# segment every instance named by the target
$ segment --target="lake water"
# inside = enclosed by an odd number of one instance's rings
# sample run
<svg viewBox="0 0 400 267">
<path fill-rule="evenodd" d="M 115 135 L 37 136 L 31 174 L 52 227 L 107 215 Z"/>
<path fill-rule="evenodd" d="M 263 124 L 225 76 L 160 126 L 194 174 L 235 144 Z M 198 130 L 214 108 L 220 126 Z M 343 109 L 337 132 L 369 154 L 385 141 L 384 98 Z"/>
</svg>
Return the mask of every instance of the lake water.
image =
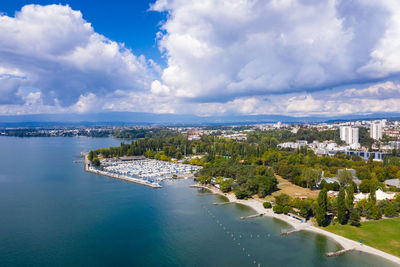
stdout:
<svg viewBox="0 0 400 267">
<path fill-rule="evenodd" d="M 278 236 L 280 232 L 291 228 L 283 222 L 270 218 L 258 218 L 241 221 L 239 217 L 255 213 L 250 208 L 236 204 L 213 206 L 214 202 L 223 201 L 220 196 L 208 195 L 197 189 L 190 189 L 191 180 L 167 181 L 162 189 L 154 189 L 84 172 L 81 164 L 72 162 L 80 152 L 91 149 L 118 145 L 121 141 L 109 138 L 24 138 L 0 137 L 0 266 L 188 266 L 262 266 L 394 266 L 387 261 L 370 255 L 354 252 L 331 258 L 324 257 L 324 253 L 339 249 L 338 245 L 325 237 L 307 232 L 301 232 L 285 237 Z"/>
</svg>

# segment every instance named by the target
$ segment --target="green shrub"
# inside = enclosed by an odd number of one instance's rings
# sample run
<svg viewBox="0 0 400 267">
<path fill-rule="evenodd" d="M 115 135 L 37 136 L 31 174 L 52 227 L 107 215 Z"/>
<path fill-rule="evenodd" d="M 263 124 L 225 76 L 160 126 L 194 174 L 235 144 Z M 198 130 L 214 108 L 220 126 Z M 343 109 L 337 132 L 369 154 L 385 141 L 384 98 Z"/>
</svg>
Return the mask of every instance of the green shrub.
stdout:
<svg viewBox="0 0 400 267">
<path fill-rule="evenodd" d="M 289 206 L 285 206 L 285 208 L 284 206 L 282 210 L 284 214 L 287 214 L 291 212 L 292 208 Z"/>
<path fill-rule="evenodd" d="M 273 207 L 273 211 L 278 214 L 284 213 L 283 212 L 283 207 L 280 205 L 276 205 Z"/>
<path fill-rule="evenodd" d="M 272 204 L 269 202 L 264 202 L 263 205 L 264 208 L 268 209 L 272 207 Z"/>
</svg>

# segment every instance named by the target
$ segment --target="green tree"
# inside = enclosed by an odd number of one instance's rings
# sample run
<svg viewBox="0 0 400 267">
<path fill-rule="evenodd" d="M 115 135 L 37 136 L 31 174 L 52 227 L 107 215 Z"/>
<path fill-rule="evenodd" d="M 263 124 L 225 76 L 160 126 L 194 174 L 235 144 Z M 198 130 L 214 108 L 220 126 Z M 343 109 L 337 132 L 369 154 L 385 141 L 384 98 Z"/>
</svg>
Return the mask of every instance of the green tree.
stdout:
<svg viewBox="0 0 400 267">
<path fill-rule="evenodd" d="M 345 224 L 346 220 L 346 209 L 347 211 L 345 200 L 345 192 L 344 188 L 340 188 L 338 196 L 337 205 L 337 214 L 338 220 L 340 224 Z"/>
<path fill-rule="evenodd" d="M 342 186 L 343 186 L 347 185 L 351 183 L 353 179 L 353 175 L 351 171 L 345 170 L 343 170 L 339 173 L 338 178 L 338 179 Z"/>
<path fill-rule="evenodd" d="M 88 155 L 88 159 L 89 161 L 93 161 L 94 157 L 94 152 L 92 151 L 90 151 Z"/>
<path fill-rule="evenodd" d="M 231 191 L 233 184 L 233 179 L 229 178 L 223 180 L 219 183 L 221 191 L 225 193 L 229 192 L 230 191 Z"/>
<path fill-rule="evenodd" d="M 350 225 L 355 226 L 360 226 L 360 216 L 358 210 L 354 208 L 352 208 L 350 212 L 350 214 L 349 221 Z"/>
<path fill-rule="evenodd" d="M 155 154 L 152 150 L 148 150 L 145 152 L 145 156 L 148 158 L 154 158 Z"/>
<path fill-rule="evenodd" d="M 205 176 L 200 176 L 197 178 L 197 182 L 200 184 L 210 184 L 212 179 L 212 177 L 204 175 Z"/>
<path fill-rule="evenodd" d="M 326 221 L 327 203 L 327 191 L 326 189 L 322 189 L 319 193 L 317 200 L 316 214 L 315 215 L 317 222 L 319 226 L 324 226 L 326 225 Z"/>
<path fill-rule="evenodd" d="M 346 202 L 346 206 L 349 212 L 350 211 L 353 209 L 354 195 L 354 188 L 353 184 L 350 184 L 347 189 Z"/>
<path fill-rule="evenodd" d="M 388 201 L 384 210 L 384 215 L 387 217 L 393 217 L 396 213 L 394 206 L 392 203 L 392 202 Z"/>
<path fill-rule="evenodd" d="M 299 213 L 299 215 L 307 219 L 310 215 L 311 217 L 312 210 L 312 206 L 310 202 L 306 201 L 301 201 Z"/>
<path fill-rule="evenodd" d="M 273 211 L 278 214 L 283 213 L 283 207 L 280 205 L 274 205 L 273 207 Z"/>
<path fill-rule="evenodd" d="M 100 160 L 98 158 L 94 158 L 92 162 L 93 166 L 98 167 L 100 166 Z"/>
<path fill-rule="evenodd" d="M 275 202 L 276 204 L 281 206 L 284 207 L 289 205 L 290 203 L 290 196 L 284 193 L 280 193 L 282 194 L 275 196 Z"/>
<path fill-rule="evenodd" d="M 370 192 L 369 199 L 375 203 L 376 203 L 376 187 L 375 185 L 371 183 L 370 186 Z"/>
<path fill-rule="evenodd" d="M 287 214 L 291 212 L 292 211 L 292 207 L 288 206 L 284 206 L 286 207 L 283 207 L 282 212 L 285 214 Z"/>
<path fill-rule="evenodd" d="M 316 169 L 310 168 L 304 168 L 301 175 L 302 180 L 306 182 L 307 188 L 311 188 L 313 187 L 320 182 L 322 173 L 321 171 Z"/>
<path fill-rule="evenodd" d="M 269 202 L 264 202 L 263 205 L 264 208 L 268 209 L 272 207 L 272 204 Z"/>
</svg>

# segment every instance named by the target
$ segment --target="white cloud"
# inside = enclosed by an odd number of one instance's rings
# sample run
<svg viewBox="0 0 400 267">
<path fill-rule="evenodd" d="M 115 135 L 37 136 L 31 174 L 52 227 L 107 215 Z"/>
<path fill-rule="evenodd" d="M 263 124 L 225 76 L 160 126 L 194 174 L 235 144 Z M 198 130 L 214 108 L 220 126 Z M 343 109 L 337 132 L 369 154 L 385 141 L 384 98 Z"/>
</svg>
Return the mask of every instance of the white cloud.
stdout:
<svg viewBox="0 0 400 267">
<path fill-rule="evenodd" d="M 8 77 L 6 82 L 0 83 L 1 103 L 17 104 L 18 100 L 17 93 L 20 88 L 35 88 L 41 92 L 41 98 L 45 105 L 54 105 L 58 103 L 62 106 L 69 106 L 81 100 L 82 95 L 87 96 L 94 95 L 103 96 L 112 91 L 118 90 L 141 91 L 149 90 L 151 82 L 154 78 L 153 61 L 148 61 L 142 56 L 136 56 L 122 44 L 109 40 L 104 36 L 95 32 L 90 24 L 83 19 L 81 12 L 72 10 L 69 6 L 55 5 L 44 6 L 36 5 L 26 5 L 12 17 L 5 15 L 0 15 L 0 77 Z"/>
<path fill-rule="evenodd" d="M 368 81 L 377 77 L 386 77 L 400 72 L 400 5 L 395 0 L 373 1 L 351 1 L 337 0 L 317 1 L 295 0 L 286 1 L 236 0 L 221 1 L 205 0 L 158 0 L 151 8 L 157 11 L 168 11 L 170 17 L 162 27 L 164 32 L 159 42 L 161 50 L 165 53 L 168 59 L 168 67 L 163 70 L 162 83 L 168 87 L 175 96 L 205 102 L 209 101 L 224 102 L 238 97 L 271 94 L 321 90 L 323 88 L 359 81 Z"/>
<path fill-rule="evenodd" d="M 13 17 L 0 13 L 0 114 L 117 111 L 131 111 L 161 113 L 193 113 L 203 115 L 236 114 L 282 114 L 294 116 L 360 114 L 382 112 L 400 112 L 400 84 L 390 79 L 400 71 L 400 4 L 395 0 L 374 1 L 370 0 L 347 1 L 343 0 L 247 0 L 205 1 L 187 0 L 159 0 L 152 6 L 153 10 L 168 11 L 169 15 L 157 37 L 160 50 L 166 55 L 167 66 L 163 69 L 150 59 L 135 55 L 121 43 L 117 43 L 94 31 L 90 23 L 83 19 L 81 12 L 72 10 L 69 6 L 55 5 L 46 6 L 32 5 L 25 6 Z M 377 78 L 377 83 L 367 87 L 359 85 Z M 359 83 L 357 88 L 348 88 L 350 83 Z"/>
</svg>

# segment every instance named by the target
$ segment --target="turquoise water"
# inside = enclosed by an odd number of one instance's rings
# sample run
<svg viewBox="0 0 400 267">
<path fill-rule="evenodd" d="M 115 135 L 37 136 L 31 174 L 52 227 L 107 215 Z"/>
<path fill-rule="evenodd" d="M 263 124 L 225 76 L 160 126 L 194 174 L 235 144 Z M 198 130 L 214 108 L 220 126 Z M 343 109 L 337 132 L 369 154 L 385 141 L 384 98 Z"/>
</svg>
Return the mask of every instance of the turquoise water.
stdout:
<svg viewBox="0 0 400 267">
<path fill-rule="evenodd" d="M 369 255 L 355 252 L 332 258 L 325 257 L 323 253 L 340 248 L 336 244 L 323 236 L 302 232 L 285 237 L 278 236 L 280 232 L 290 228 L 285 223 L 271 218 L 258 218 L 241 221 L 239 217 L 255 213 L 250 208 L 236 204 L 213 206 L 213 202 L 224 201 L 220 196 L 206 195 L 200 190 L 187 188 L 193 181 L 185 180 L 165 182 L 163 189 L 154 189 L 122 181 L 83 172 L 81 164 L 72 162 L 80 151 L 120 144 L 119 140 L 107 138 L 26 138 L 0 137 L 0 266 L 188 266 L 262 266 L 392 266 L 388 261 Z"/>
</svg>

